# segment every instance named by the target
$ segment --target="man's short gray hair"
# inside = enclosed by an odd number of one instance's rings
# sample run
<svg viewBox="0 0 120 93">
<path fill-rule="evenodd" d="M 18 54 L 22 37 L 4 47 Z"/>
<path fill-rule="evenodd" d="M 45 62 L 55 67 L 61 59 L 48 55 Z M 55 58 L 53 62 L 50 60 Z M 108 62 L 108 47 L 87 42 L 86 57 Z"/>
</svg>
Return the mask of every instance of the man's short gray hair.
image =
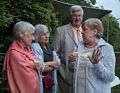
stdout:
<svg viewBox="0 0 120 93">
<path fill-rule="evenodd" d="M 35 41 L 39 42 L 39 38 L 40 34 L 44 32 L 44 31 L 49 29 L 48 28 L 46 25 L 42 24 L 37 24 L 35 27 L 35 32 L 34 37 L 35 35 Z"/>
<path fill-rule="evenodd" d="M 72 7 L 71 5 L 70 12 L 71 16 L 72 14 L 73 13 L 79 11 L 83 14 L 84 12 L 81 6 L 79 5 L 73 5 Z"/>
<path fill-rule="evenodd" d="M 31 30 L 35 30 L 35 27 L 31 24 L 27 22 L 23 21 L 19 21 L 21 22 L 18 22 L 14 25 L 13 32 L 16 39 L 17 39 L 21 38 L 19 36 L 19 32 L 27 32 Z"/>
</svg>

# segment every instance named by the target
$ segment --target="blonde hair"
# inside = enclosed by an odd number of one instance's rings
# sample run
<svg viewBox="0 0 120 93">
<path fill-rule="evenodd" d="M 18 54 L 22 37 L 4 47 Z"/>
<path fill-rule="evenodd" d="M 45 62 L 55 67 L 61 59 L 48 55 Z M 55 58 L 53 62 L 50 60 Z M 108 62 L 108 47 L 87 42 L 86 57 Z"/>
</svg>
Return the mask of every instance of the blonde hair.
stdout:
<svg viewBox="0 0 120 93">
<path fill-rule="evenodd" d="M 89 27 L 94 30 L 98 32 L 97 33 L 96 35 L 99 39 L 100 38 L 103 36 L 103 29 L 104 31 L 103 25 L 101 21 L 102 20 L 100 20 L 97 18 L 90 18 L 86 20 L 85 20 L 82 25 L 83 29 L 86 25 L 86 27 Z"/>
</svg>

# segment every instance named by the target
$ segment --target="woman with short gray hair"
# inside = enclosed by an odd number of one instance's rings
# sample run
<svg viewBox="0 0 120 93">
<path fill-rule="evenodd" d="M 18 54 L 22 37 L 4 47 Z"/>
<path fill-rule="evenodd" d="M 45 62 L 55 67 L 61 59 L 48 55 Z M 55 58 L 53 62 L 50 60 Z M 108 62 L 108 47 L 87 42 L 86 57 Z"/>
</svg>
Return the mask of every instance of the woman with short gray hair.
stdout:
<svg viewBox="0 0 120 93">
<path fill-rule="evenodd" d="M 32 44 L 31 47 L 33 50 L 35 54 L 37 61 L 38 59 L 40 63 L 41 61 L 42 70 L 41 75 L 42 73 L 43 77 L 44 78 L 40 77 L 40 87 L 41 89 L 40 93 L 56 93 L 57 91 L 57 79 L 56 68 L 60 65 L 60 61 L 57 55 L 52 46 L 52 45 L 49 44 L 49 35 L 48 28 L 47 26 L 42 24 L 39 24 L 35 26 L 35 43 Z"/>
<path fill-rule="evenodd" d="M 27 22 L 21 21 L 19 22 L 17 22 L 14 27 L 14 31 L 15 39 L 10 47 L 7 52 L 5 57 L 4 64 L 4 72 L 6 73 L 11 93 L 40 93 L 40 89 L 39 80 L 35 65 L 35 57 L 33 52 L 30 47 L 29 47 L 34 39 L 34 31 L 35 29 L 33 25 Z"/>
<path fill-rule="evenodd" d="M 90 18 L 85 21 L 84 21 L 82 25 L 83 31 L 82 30 L 83 41 L 79 43 L 78 48 L 78 53 L 76 58 L 77 62 L 76 61 L 75 69 L 76 69 L 74 73 L 74 85 L 75 91 L 72 93 L 111 93 L 110 81 L 111 82 L 114 80 L 115 76 L 115 55 L 114 51 L 113 46 L 108 43 L 102 39 L 103 31 L 103 25 L 101 21 L 99 19 L 95 18 Z"/>
<path fill-rule="evenodd" d="M 48 27 L 47 26 L 42 24 L 39 24 L 35 26 L 35 41 L 38 42 L 39 42 L 39 38 L 40 34 L 46 30 L 48 30 Z"/>
<path fill-rule="evenodd" d="M 13 33 L 16 39 L 19 39 L 20 38 L 19 33 L 21 32 L 25 32 L 25 35 L 28 31 L 33 30 L 35 30 L 35 27 L 31 24 L 27 22 L 21 21 L 17 23 L 16 23 L 13 30 Z"/>
</svg>

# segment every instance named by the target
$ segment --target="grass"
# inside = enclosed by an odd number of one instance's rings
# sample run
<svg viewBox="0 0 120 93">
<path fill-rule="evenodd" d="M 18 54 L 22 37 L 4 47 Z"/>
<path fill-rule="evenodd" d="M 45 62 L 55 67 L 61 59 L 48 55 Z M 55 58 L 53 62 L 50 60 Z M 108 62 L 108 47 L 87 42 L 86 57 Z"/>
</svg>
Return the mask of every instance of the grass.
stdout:
<svg viewBox="0 0 120 93">
<path fill-rule="evenodd" d="M 118 85 L 112 88 L 112 93 L 120 93 L 120 85 Z M 116 77 L 117 75 L 120 79 L 120 67 L 116 67 Z"/>
</svg>

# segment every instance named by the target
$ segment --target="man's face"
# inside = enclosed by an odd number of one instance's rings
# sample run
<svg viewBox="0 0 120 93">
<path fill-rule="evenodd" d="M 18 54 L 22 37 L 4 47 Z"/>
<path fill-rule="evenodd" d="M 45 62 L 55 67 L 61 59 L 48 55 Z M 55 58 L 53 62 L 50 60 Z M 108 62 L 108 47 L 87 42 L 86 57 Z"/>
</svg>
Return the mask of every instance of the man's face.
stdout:
<svg viewBox="0 0 120 93">
<path fill-rule="evenodd" d="M 73 12 L 71 15 L 71 17 L 72 25 L 75 27 L 79 27 L 81 24 L 83 19 L 83 15 L 81 11 L 75 11 L 77 12 Z"/>
</svg>

